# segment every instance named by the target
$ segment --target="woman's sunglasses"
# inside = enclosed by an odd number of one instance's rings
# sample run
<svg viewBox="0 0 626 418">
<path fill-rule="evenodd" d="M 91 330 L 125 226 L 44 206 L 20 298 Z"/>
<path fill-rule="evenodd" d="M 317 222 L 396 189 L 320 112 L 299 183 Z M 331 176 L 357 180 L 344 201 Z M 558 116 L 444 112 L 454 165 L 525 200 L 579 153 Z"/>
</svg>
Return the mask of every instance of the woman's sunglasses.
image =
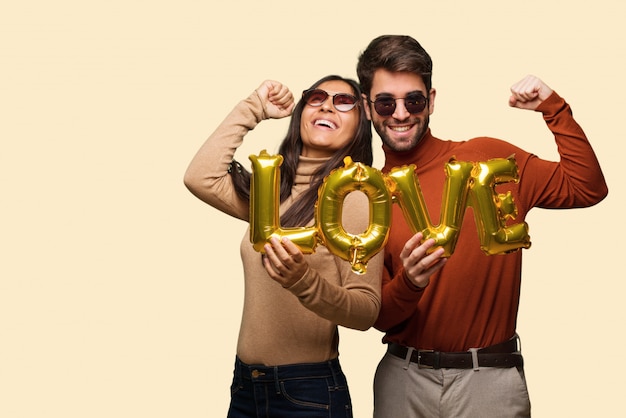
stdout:
<svg viewBox="0 0 626 418">
<path fill-rule="evenodd" d="M 406 110 L 411 114 L 419 114 L 427 107 L 428 99 L 420 93 L 412 93 L 403 98 Z M 380 97 L 373 101 L 369 100 L 369 102 L 374 104 L 374 108 L 379 115 L 383 117 L 391 116 L 395 112 L 396 106 L 396 101 L 401 98 L 385 97 Z"/>
<path fill-rule="evenodd" d="M 305 103 L 311 106 L 316 107 L 322 106 L 330 95 L 332 98 L 332 102 L 336 110 L 343 112 L 347 112 L 353 109 L 358 103 L 357 97 L 346 93 L 339 93 L 332 95 L 321 89 L 314 88 L 303 91 L 303 99 Z"/>
</svg>

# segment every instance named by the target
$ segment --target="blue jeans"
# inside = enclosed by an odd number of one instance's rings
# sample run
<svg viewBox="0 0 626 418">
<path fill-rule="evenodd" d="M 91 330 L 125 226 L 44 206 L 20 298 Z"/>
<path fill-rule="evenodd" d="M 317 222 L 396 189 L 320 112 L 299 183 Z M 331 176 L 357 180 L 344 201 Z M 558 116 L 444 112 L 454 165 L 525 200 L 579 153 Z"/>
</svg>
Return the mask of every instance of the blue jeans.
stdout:
<svg viewBox="0 0 626 418">
<path fill-rule="evenodd" d="M 341 369 L 338 358 L 322 363 L 300 364 L 270 367 L 245 364 L 236 357 L 233 382 L 231 388 L 231 401 L 227 418 L 300 418 L 352 418 L 352 408 L 346 378 Z"/>
</svg>

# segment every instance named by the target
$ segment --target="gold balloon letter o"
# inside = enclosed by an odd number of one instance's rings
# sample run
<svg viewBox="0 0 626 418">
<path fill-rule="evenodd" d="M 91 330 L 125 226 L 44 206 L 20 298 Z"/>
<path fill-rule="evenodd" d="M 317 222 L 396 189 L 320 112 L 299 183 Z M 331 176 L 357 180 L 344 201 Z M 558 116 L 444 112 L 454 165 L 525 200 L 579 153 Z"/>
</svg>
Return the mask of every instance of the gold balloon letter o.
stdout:
<svg viewBox="0 0 626 418">
<path fill-rule="evenodd" d="M 354 272 L 361 274 L 365 273 L 368 260 L 381 250 L 386 243 L 390 226 L 391 210 L 391 196 L 386 186 L 384 178 L 380 171 L 359 163 L 355 163 L 347 156 L 344 160 L 345 166 L 331 172 L 318 191 L 318 200 L 316 208 L 316 218 L 322 241 L 329 251 L 343 259 L 349 261 Z M 368 197 L 369 205 L 370 221 L 367 230 L 363 233 L 356 235 L 346 232 L 342 225 L 342 210 L 344 200 L 348 194 L 355 191 L 361 191 Z"/>
</svg>

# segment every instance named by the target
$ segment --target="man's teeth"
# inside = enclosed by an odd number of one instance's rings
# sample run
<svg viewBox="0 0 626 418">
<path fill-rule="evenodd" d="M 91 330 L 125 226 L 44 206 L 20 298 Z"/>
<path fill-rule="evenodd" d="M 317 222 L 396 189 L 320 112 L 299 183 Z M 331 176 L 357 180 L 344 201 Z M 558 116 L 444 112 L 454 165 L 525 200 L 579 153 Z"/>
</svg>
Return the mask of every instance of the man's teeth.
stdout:
<svg viewBox="0 0 626 418">
<path fill-rule="evenodd" d="M 316 120 L 315 123 L 315 125 L 321 125 L 326 126 L 332 129 L 336 129 L 336 125 L 332 122 L 327 120 Z"/>
<path fill-rule="evenodd" d="M 398 126 L 389 128 L 397 132 L 404 132 L 409 130 L 410 128 L 410 126 Z"/>
</svg>

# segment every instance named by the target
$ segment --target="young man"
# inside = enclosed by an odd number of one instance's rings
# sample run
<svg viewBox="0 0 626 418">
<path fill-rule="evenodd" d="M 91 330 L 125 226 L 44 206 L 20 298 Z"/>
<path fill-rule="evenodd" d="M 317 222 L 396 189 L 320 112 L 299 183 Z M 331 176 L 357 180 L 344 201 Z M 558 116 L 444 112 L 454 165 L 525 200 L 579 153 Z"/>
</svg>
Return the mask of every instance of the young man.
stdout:
<svg viewBox="0 0 626 418">
<path fill-rule="evenodd" d="M 516 323 L 520 292 L 522 251 L 487 256 L 482 250 L 476 223 L 470 211 L 463 219 L 454 251 L 451 256 L 445 258 L 443 249 L 433 250 L 434 240 L 424 240 L 421 233 L 413 234 L 401 210 L 394 205 L 392 228 L 386 249 L 381 311 L 375 327 L 386 333 L 382 341 L 388 344 L 388 351 L 379 364 L 374 383 L 374 414 L 376 418 L 417 417 L 530 417 L 530 405 L 516 331 Z M 428 54 L 415 39 L 408 36 L 384 35 L 373 40 L 359 58 L 357 73 L 362 86 L 367 113 L 382 140 L 386 159 L 384 171 L 412 164 L 429 214 L 436 220 L 441 211 L 446 178 L 445 165 L 454 157 L 457 161 L 482 162 L 514 155 L 520 180 L 500 186 L 510 192 L 517 210 L 514 223 L 522 223 L 531 207 L 570 208 L 591 206 L 601 201 L 608 193 L 600 166 L 584 132 L 574 120 L 568 104 L 538 78 L 529 75 L 511 88 L 510 106 L 539 112 L 554 135 L 561 159 L 557 162 L 546 161 L 505 141 L 483 137 L 458 142 L 441 140 L 433 136 L 429 128 L 429 117 L 433 113 L 436 92 L 431 83 L 432 61 Z"/>
</svg>

